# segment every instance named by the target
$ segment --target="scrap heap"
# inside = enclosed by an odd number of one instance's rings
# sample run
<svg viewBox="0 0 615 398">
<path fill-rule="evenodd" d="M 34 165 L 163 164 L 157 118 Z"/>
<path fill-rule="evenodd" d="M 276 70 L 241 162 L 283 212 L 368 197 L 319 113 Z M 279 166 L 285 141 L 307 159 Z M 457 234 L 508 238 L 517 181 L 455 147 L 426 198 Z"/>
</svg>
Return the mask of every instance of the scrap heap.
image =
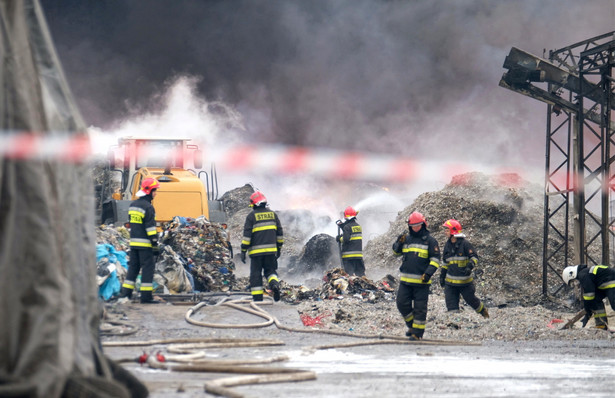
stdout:
<svg viewBox="0 0 615 398">
<path fill-rule="evenodd" d="M 193 219 L 176 217 L 165 229 L 162 243 L 171 247 L 173 251 L 187 262 L 187 268 L 193 277 L 195 290 L 203 292 L 218 291 L 240 290 L 244 286 L 239 286 L 233 272 L 235 268 L 232 258 L 231 246 L 226 232 L 222 224 L 211 223 L 204 217 Z"/>
<path fill-rule="evenodd" d="M 291 285 L 282 281 L 282 300 L 288 303 L 295 304 L 307 300 L 314 301 L 331 300 L 336 299 L 340 300 L 346 297 L 352 297 L 363 302 L 375 303 L 381 301 L 391 301 L 398 285 L 398 281 L 395 277 L 388 275 L 378 281 L 373 281 L 365 277 L 349 276 L 342 268 L 336 268 L 324 272 L 320 285 L 313 289 L 310 289 L 302 285 Z"/>
</svg>

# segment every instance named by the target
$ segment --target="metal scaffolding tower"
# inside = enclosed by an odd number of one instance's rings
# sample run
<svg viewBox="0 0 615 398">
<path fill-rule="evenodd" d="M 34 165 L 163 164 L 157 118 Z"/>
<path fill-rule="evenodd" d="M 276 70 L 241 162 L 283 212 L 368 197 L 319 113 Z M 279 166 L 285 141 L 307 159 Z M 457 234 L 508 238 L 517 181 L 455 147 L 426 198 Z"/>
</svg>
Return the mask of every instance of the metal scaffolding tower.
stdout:
<svg viewBox="0 0 615 398">
<path fill-rule="evenodd" d="M 611 265 L 612 254 L 609 249 L 613 244 L 613 221 L 611 205 L 615 187 L 613 183 L 613 164 L 615 159 L 614 134 L 615 81 L 613 73 L 615 66 L 615 31 L 550 52 L 548 61 L 513 47 L 503 65 L 507 70 L 500 82 L 501 86 L 541 101 L 547 103 L 543 251 L 543 294 L 555 294 L 563 286 L 560 275 L 562 269 L 568 265 L 586 263 L 590 265 L 599 264 Z"/>
</svg>

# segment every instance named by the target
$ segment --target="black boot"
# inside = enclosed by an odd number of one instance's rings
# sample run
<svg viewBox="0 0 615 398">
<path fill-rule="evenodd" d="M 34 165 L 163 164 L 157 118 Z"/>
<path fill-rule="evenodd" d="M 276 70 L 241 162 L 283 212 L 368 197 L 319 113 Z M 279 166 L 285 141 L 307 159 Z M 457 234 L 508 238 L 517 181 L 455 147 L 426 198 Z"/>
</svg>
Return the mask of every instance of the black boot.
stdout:
<svg viewBox="0 0 615 398">
<path fill-rule="evenodd" d="M 280 289 L 279 282 L 276 280 L 272 280 L 270 283 L 270 287 L 273 293 L 273 297 L 275 302 L 278 302 L 280 299 L 281 294 Z"/>
<path fill-rule="evenodd" d="M 161 302 L 156 300 L 155 299 L 154 301 L 153 296 L 151 291 L 142 291 L 140 300 L 141 304 L 158 304 Z"/>
<path fill-rule="evenodd" d="M 121 288 L 118 299 L 119 298 L 126 298 L 131 299 L 132 297 L 133 290 L 125 287 L 121 287 Z"/>
</svg>

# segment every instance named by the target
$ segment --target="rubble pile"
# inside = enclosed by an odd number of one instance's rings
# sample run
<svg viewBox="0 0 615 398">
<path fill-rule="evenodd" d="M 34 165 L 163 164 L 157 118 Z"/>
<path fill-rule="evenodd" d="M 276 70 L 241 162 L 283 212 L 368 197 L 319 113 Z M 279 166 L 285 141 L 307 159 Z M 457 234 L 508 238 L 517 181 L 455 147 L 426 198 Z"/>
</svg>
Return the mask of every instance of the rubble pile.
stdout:
<svg viewBox="0 0 615 398">
<path fill-rule="evenodd" d="M 234 267 L 231 254 L 231 246 L 224 228 L 219 224 L 211 223 L 203 217 L 192 219 L 175 217 L 171 223 L 165 227 L 164 235 L 161 243 L 169 246 L 189 265 L 185 266 L 193 276 L 195 290 L 203 292 L 238 290 L 237 281 L 233 273 Z"/>
<path fill-rule="evenodd" d="M 361 302 L 375 303 L 381 301 L 390 301 L 398 285 L 398 281 L 395 277 L 388 275 L 376 282 L 372 281 L 366 277 L 349 276 L 342 268 L 335 268 L 324 273 L 322 279 L 322 283 L 314 289 L 310 289 L 302 285 L 291 285 L 282 281 L 282 301 L 292 304 L 296 304 L 308 300 L 314 301 L 339 299 L 337 300 L 342 300 L 348 297 L 353 297 L 361 300 Z"/>
</svg>

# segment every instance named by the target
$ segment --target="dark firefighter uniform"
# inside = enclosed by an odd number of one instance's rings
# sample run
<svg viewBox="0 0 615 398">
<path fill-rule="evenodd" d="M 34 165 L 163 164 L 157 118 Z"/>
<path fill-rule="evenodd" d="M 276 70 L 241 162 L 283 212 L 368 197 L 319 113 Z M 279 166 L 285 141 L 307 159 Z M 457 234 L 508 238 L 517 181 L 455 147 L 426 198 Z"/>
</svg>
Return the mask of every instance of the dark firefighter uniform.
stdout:
<svg viewBox="0 0 615 398">
<path fill-rule="evenodd" d="M 412 230 L 408 233 L 400 235 L 392 247 L 394 254 L 404 256 L 400 270 L 400 283 L 396 300 L 397 307 L 409 329 L 407 335 L 422 338 L 426 325 L 429 291 L 431 283 L 431 278 L 440 266 L 440 252 L 438 244 L 423 224 L 422 228 L 417 233 Z"/>
<path fill-rule="evenodd" d="M 123 284 L 122 288 L 131 293 L 135 286 L 135 282 L 140 270 L 142 272 L 140 289 L 142 302 L 152 302 L 153 279 L 155 267 L 154 258 L 154 250 L 158 250 L 157 234 L 154 208 L 151 202 L 153 196 L 147 195 L 132 202 L 128 211 L 130 222 L 130 262 L 128 272 Z"/>
<path fill-rule="evenodd" d="M 593 314 L 594 320 L 597 328 L 602 329 L 607 329 L 608 325 L 606 310 L 604 304 L 603 299 L 607 297 L 613 310 L 615 310 L 615 270 L 604 265 L 596 265 L 589 267 L 586 265 L 579 265 L 577 273 L 577 279 L 579 280 L 583 293 L 583 301 L 586 314 Z"/>
<path fill-rule="evenodd" d="M 446 307 L 448 311 L 454 311 L 459 310 L 460 295 L 478 313 L 487 318 L 486 308 L 479 298 L 475 294 L 475 285 L 473 281 L 472 272 L 473 268 L 478 264 L 478 257 L 471 243 L 462 236 L 456 235 L 454 243 L 452 238 L 448 239 L 444 247 L 442 254 L 443 261 L 440 273 L 440 284 L 444 287 Z"/>
<path fill-rule="evenodd" d="M 268 283 L 272 289 L 279 284 L 277 272 L 277 261 L 284 241 L 283 236 L 283 230 L 277 214 L 269 209 L 264 205 L 260 206 L 254 206 L 253 210 L 246 218 L 241 246 L 242 252 L 247 252 L 251 259 L 250 268 L 250 284 L 253 301 L 262 301 L 264 290 L 262 277 L 263 273 Z"/>
<path fill-rule="evenodd" d="M 341 254 L 344 270 L 350 275 L 365 276 L 365 269 L 362 250 L 362 229 L 354 217 L 340 224 L 342 234 L 337 236 L 341 246 Z"/>
</svg>

